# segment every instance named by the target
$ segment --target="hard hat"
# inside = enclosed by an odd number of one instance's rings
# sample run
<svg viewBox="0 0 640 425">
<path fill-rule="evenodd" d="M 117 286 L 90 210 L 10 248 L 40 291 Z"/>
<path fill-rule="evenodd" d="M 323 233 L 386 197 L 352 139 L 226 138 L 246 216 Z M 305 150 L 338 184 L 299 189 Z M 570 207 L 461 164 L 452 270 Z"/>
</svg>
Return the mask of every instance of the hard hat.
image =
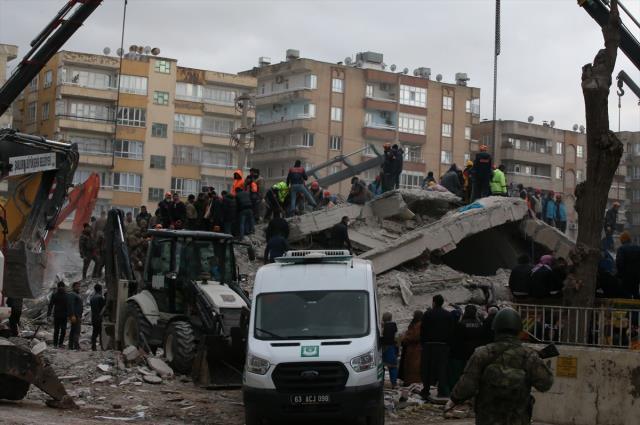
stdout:
<svg viewBox="0 0 640 425">
<path fill-rule="evenodd" d="M 519 313 L 513 309 L 509 308 L 504 308 L 497 313 L 493 321 L 492 325 L 492 329 L 496 334 L 501 333 L 510 333 L 515 334 L 519 333 L 522 329 L 522 322 L 521 317 Z"/>
<path fill-rule="evenodd" d="M 620 207 L 620 203 L 616 201 L 616 202 L 613 203 L 613 207 Z"/>
<path fill-rule="evenodd" d="M 311 188 L 314 189 L 319 189 L 319 183 L 316 181 L 315 181 L 311 183 Z"/>
<path fill-rule="evenodd" d="M 391 143 L 384 143 L 383 146 L 384 149 L 387 150 L 391 148 Z"/>
<path fill-rule="evenodd" d="M 487 145 L 480 145 L 479 149 L 480 149 L 481 152 L 484 152 L 488 150 L 488 149 Z"/>
<path fill-rule="evenodd" d="M 631 242 L 631 237 L 629 233 L 630 232 L 625 231 L 621 233 L 619 237 L 621 243 Z"/>
<path fill-rule="evenodd" d="M 328 197 L 332 195 L 331 194 L 329 191 L 324 191 L 323 195 L 324 197 Z"/>
<path fill-rule="evenodd" d="M 473 167 L 474 163 L 473 165 L 473 161 L 469 160 L 466 161 L 466 166 L 469 167 Z"/>
</svg>

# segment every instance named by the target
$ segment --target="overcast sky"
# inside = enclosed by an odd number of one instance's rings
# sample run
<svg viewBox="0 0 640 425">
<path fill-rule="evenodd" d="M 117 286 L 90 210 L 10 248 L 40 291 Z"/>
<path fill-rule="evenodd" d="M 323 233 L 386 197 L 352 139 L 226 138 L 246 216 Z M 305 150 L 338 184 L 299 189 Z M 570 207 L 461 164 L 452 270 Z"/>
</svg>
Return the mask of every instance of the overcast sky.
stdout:
<svg viewBox="0 0 640 425">
<path fill-rule="evenodd" d="M 301 56 L 331 62 L 341 61 L 357 52 L 369 50 L 384 53 L 385 62 L 401 68 L 431 67 L 433 75 L 442 74 L 445 81 L 453 81 L 456 72 L 466 72 L 471 79 L 470 85 L 482 88 L 481 118 L 491 118 L 494 27 L 495 3 L 491 0 L 392 0 L 382 1 L 360 0 L 255 0 L 129 0 L 125 33 L 125 50 L 132 44 L 160 47 L 162 56 L 178 59 L 180 65 L 235 73 L 253 67 L 259 56 L 269 56 L 274 63 L 283 60 L 286 48 L 300 49 Z M 603 44 L 600 29 L 575 0 L 502 0 L 502 49 L 499 57 L 498 118 L 524 120 L 532 114 L 537 122 L 555 120 L 556 127 L 570 129 L 574 123 L 584 124 L 584 109 L 580 84 L 581 66 L 591 61 Z M 66 0 L 0 0 L 0 43 L 16 44 L 24 54 L 29 42 L 53 17 Z M 124 0 L 106 0 L 65 46 L 66 49 L 100 54 L 106 45 L 114 52 L 119 45 Z M 636 97 L 628 90 L 622 101 L 621 130 L 640 130 L 640 108 Z M 615 73 L 624 68 L 640 85 L 640 71 L 620 52 Z M 618 129 L 618 98 L 613 90 L 610 100 L 611 128 Z M 624 5 L 640 20 L 640 0 L 623 0 Z M 640 40 L 640 31 L 634 26 L 634 33 Z"/>
</svg>

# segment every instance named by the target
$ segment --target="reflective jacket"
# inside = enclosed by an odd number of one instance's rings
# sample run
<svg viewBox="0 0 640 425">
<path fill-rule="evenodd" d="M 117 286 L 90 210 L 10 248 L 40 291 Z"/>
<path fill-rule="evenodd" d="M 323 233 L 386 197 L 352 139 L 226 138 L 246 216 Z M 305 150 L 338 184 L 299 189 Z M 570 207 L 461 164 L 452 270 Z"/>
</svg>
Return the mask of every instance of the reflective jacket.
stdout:
<svg viewBox="0 0 640 425">
<path fill-rule="evenodd" d="M 241 169 L 238 169 L 234 171 L 234 175 L 237 174 L 240 176 L 240 179 L 233 179 L 233 182 L 231 190 L 231 194 L 235 197 L 237 188 L 243 188 L 244 190 L 244 181 L 242 171 Z"/>
<path fill-rule="evenodd" d="M 493 172 L 493 176 L 490 185 L 491 193 L 501 195 L 507 193 L 507 189 L 506 180 L 504 173 L 499 169 L 495 169 Z"/>
</svg>

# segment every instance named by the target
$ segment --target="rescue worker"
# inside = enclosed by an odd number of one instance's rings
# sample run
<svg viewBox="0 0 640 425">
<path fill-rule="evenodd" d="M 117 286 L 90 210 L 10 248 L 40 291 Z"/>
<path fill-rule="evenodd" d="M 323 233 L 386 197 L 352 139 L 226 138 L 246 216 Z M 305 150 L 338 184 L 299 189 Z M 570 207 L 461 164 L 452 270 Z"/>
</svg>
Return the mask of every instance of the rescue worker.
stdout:
<svg viewBox="0 0 640 425">
<path fill-rule="evenodd" d="M 395 180 L 394 171 L 396 169 L 397 165 L 396 166 L 394 155 L 391 149 L 391 144 L 386 142 L 383 146 L 383 153 L 384 161 L 382 167 L 382 189 L 383 193 L 393 189 L 395 184 Z"/>
<path fill-rule="evenodd" d="M 264 217 L 265 220 L 269 220 L 272 216 L 275 218 L 285 216 L 284 203 L 289 190 L 286 182 L 282 181 L 275 184 L 265 192 L 265 197 L 266 211 Z"/>
<path fill-rule="evenodd" d="M 263 259 L 264 257 L 264 264 L 267 264 L 275 262 L 275 259 L 284 255 L 290 248 L 286 238 L 279 232 L 274 232 L 268 240 L 267 245 L 266 243 Z"/>
<path fill-rule="evenodd" d="M 616 257 L 616 264 L 618 276 L 622 283 L 622 287 L 626 297 L 636 299 L 640 298 L 639 286 L 640 282 L 640 246 L 632 243 L 630 234 L 625 231 L 619 237 L 621 245 L 618 249 Z"/>
<path fill-rule="evenodd" d="M 336 205 L 338 201 L 336 196 L 331 194 L 327 189 L 323 193 L 323 197 L 322 201 L 321 206 L 322 207 L 330 208 Z"/>
<path fill-rule="evenodd" d="M 364 203 L 371 199 L 371 195 L 364 183 L 357 177 L 353 177 L 351 180 L 351 189 L 347 199 L 347 202 L 360 205 L 364 205 Z"/>
<path fill-rule="evenodd" d="M 94 293 L 90 300 L 91 313 L 92 325 L 92 334 L 91 339 L 92 351 L 97 351 L 97 342 L 99 336 L 101 344 L 102 344 L 101 332 L 102 318 L 102 310 L 106 303 L 104 296 L 102 294 L 102 287 L 99 283 L 94 286 Z"/>
<path fill-rule="evenodd" d="M 349 217 L 347 216 L 343 216 L 340 222 L 333 226 L 331 230 L 331 248 L 336 249 L 347 249 L 352 253 L 352 247 L 348 233 Z"/>
<path fill-rule="evenodd" d="M 438 184 L 437 183 L 437 182 L 434 176 L 434 175 L 433 171 L 429 171 L 426 176 L 422 183 L 422 188 L 425 189 L 429 187 L 430 183 Z"/>
<path fill-rule="evenodd" d="M 486 197 L 490 195 L 490 183 L 492 176 L 492 156 L 487 152 L 488 148 L 486 145 L 480 145 L 480 152 L 476 155 L 473 168 L 474 170 L 474 183 L 475 183 L 473 192 L 474 200 Z"/>
<path fill-rule="evenodd" d="M 311 183 L 310 188 L 310 192 L 316 203 L 316 207 L 320 205 L 322 201 L 323 191 L 318 182 L 316 181 L 315 181 Z"/>
<path fill-rule="evenodd" d="M 554 196 L 553 192 L 549 192 L 543 210 L 544 221 L 549 225 L 555 227 L 556 211 L 556 203 L 553 196 Z"/>
<path fill-rule="evenodd" d="M 96 267 L 95 254 L 94 256 L 95 245 L 93 240 L 91 236 L 91 230 L 90 225 L 86 224 L 79 239 L 79 253 L 83 261 L 82 278 L 86 280 L 88 269 L 92 262 L 94 263 L 94 271 Z"/>
<path fill-rule="evenodd" d="M 234 195 L 225 191 L 220 192 L 222 196 L 223 224 L 223 232 L 229 234 L 236 235 L 235 224 L 237 222 L 237 204 Z"/>
<path fill-rule="evenodd" d="M 57 283 L 57 290 L 51 296 L 47 312 L 47 317 L 50 317 L 53 311 L 53 323 L 54 327 L 53 336 L 53 344 L 54 348 L 62 348 L 63 346 L 66 333 L 68 313 L 67 311 L 68 305 L 68 296 L 65 284 L 62 280 Z"/>
<path fill-rule="evenodd" d="M 472 197 L 472 190 L 473 184 L 472 180 L 473 174 L 473 163 L 471 160 L 467 160 L 465 166 L 463 173 L 463 177 L 464 199 L 465 203 L 469 203 Z"/>
<path fill-rule="evenodd" d="M 449 384 L 450 388 L 454 387 L 462 373 L 466 364 L 476 348 L 483 345 L 485 340 L 484 335 L 483 324 L 478 315 L 476 305 L 468 304 L 465 308 L 464 312 L 460 321 L 456 322 L 451 347 L 451 353 L 449 361 Z"/>
<path fill-rule="evenodd" d="M 80 281 L 73 282 L 72 291 L 69 295 L 68 300 L 68 307 L 67 311 L 70 324 L 69 341 L 68 348 L 71 349 L 80 350 L 79 340 L 80 336 L 83 310 L 83 302 L 80 293 Z"/>
<path fill-rule="evenodd" d="M 493 170 L 492 178 L 490 184 L 491 194 L 494 196 L 507 196 L 507 186 L 504 172 L 505 168 L 502 164 Z"/>
<path fill-rule="evenodd" d="M 564 203 L 560 194 L 556 194 L 555 207 L 556 207 L 555 216 L 555 224 L 557 229 L 564 233 L 566 232 L 567 224 L 567 216 L 566 207 Z"/>
<path fill-rule="evenodd" d="M 376 175 L 374 182 L 373 180 L 368 186 L 368 189 L 371 193 L 373 197 L 379 196 L 382 192 L 382 188 L 381 177 L 380 175 Z"/>
<path fill-rule="evenodd" d="M 393 156 L 393 180 L 395 189 L 399 189 L 400 181 L 400 177 L 402 173 L 403 169 L 404 154 L 404 150 L 396 144 L 394 144 L 391 149 Z"/>
<path fill-rule="evenodd" d="M 230 194 L 235 197 L 236 193 L 236 192 L 239 187 L 243 188 L 244 187 L 244 183 L 243 174 L 241 169 L 238 169 L 234 172 L 233 177 L 233 181 L 231 190 Z"/>
<path fill-rule="evenodd" d="M 507 308 L 499 311 L 493 322 L 496 342 L 477 348 L 469 360 L 463 374 L 454 388 L 450 398 L 445 407 L 445 411 L 451 410 L 454 406 L 475 397 L 475 425 L 530 425 L 534 398 L 530 395 L 532 386 L 538 391 L 547 392 L 553 384 L 553 374 L 535 350 L 523 345 L 518 336 L 522 329 L 522 321 L 520 316 L 515 310 Z"/>
<path fill-rule="evenodd" d="M 287 177 L 286 182 L 289 187 L 290 204 L 288 213 L 291 217 L 296 209 L 297 198 L 299 193 L 302 194 L 309 204 L 315 209 L 316 205 L 315 201 L 304 184 L 308 178 L 305 169 L 301 165 L 301 160 L 295 160 L 294 167 L 290 168 Z"/>
<path fill-rule="evenodd" d="M 450 166 L 448 171 L 443 175 L 441 179 L 440 184 L 444 187 L 450 192 L 455 195 L 461 197 L 463 196 L 463 189 L 459 179 L 458 170 L 455 163 Z"/>
<path fill-rule="evenodd" d="M 259 176 L 259 170 L 251 167 L 249 176 L 245 179 L 244 186 L 244 190 L 249 193 L 249 195 L 252 205 L 253 223 L 258 222 L 260 218 L 259 215 L 259 209 L 261 201 L 261 196 L 259 192 L 258 180 Z"/>
<path fill-rule="evenodd" d="M 239 232 L 239 239 L 242 240 L 245 235 L 254 233 L 253 209 L 253 205 L 250 197 L 250 193 L 245 191 L 240 186 L 236 190 L 236 196 Z"/>
</svg>

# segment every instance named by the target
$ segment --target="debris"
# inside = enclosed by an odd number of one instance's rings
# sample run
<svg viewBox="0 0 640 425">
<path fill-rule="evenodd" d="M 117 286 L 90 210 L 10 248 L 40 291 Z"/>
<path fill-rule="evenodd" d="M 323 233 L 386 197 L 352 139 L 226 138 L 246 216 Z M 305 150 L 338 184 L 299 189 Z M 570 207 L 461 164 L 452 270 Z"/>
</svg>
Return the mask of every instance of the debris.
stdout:
<svg viewBox="0 0 640 425">
<path fill-rule="evenodd" d="M 140 358 L 140 354 L 139 349 L 133 346 L 127 346 L 122 352 L 123 355 L 126 361 L 130 363 L 134 363 L 136 361 Z"/>
<path fill-rule="evenodd" d="M 139 372 L 143 375 L 156 375 L 156 373 L 148 368 L 144 366 L 142 366 L 137 368 L 138 372 Z"/>
<path fill-rule="evenodd" d="M 112 367 L 106 364 L 98 364 L 97 367 L 100 371 L 105 372 L 105 373 L 110 372 L 111 368 Z"/>
<path fill-rule="evenodd" d="M 117 421 L 123 421 L 128 422 L 146 418 L 145 417 L 145 412 L 143 411 L 139 411 L 141 412 L 138 412 L 134 415 L 130 417 L 118 417 L 100 416 L 96 416 L 93 418 L 99 419 Z"/>
<path fill-rule="evenodd" d="M 159 384 L 163 382 L 162 378 L 158 377 L 160 376 L 152 375 L 143 375 L 143 380 L 148 383 L 153 384 Z"/>
<path fill-rule="evenodd" d="M 102 383 L 107 382 L 112 380 L 112 376 L 110 375 L 103 375 L 97 378 L 92 381 L 94 383 Z"/>
<path fill-rule="evenodd" d="M 411 290 L 411 283 L 399 274 L 395 276 L 399 284 L 401 296 L 404 304 L 406 305 L 410 305 L 413 294 Z"/>
<path fill-rule="evenodd" d="M 35 344 L 31 350 L 34 355 L 38 355 L 45 351 L 47 349 L 47 345 L 46 342 L 43 341 L 36 344 Z"/>
<path fill-rule="evenodd" d="M 148 358 L 147 363 L 151 369 L 157 372 L 160 377 L 165 378 L 169 377 L 173 377 L 174 373 L 173 369 L 169 366 L 162 360 L 158 358 Z"/>
</svg>

